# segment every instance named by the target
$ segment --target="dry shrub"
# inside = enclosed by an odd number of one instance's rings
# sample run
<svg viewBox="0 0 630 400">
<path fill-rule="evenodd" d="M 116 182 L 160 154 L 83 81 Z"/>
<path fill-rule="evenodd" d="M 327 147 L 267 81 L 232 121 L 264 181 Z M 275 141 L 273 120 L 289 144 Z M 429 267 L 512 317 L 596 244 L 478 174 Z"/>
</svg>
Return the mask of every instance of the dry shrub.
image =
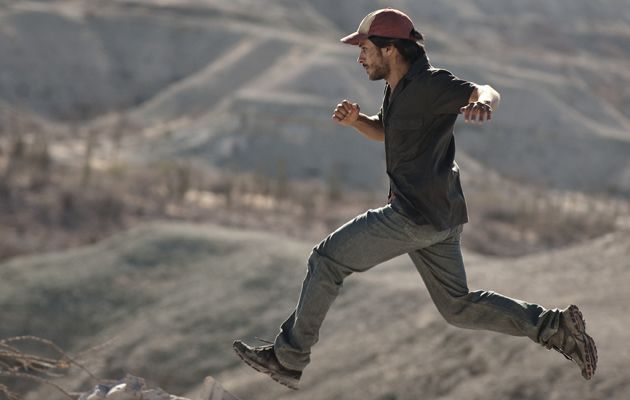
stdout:
<svg viewBox="0 0 630 400">
<path fill-rule="evenodd" d="M 0 377 L 25 380 L 37 384 L 43 384 L 52 387 L 70 399 L 75 399 L 77 395 L 69 392 L 50 380 L 60 376 L 74 366 L 82 370 L 95 380 L 98 379 L 84 367 L 69 356 L 59 347 L 51 341 L 33 336 L 18 336 L 0 340 Z M 0 382 L 0 392 L 9 400 L 19 400 L 21 397 L 13 386 Z"/>
</svg>

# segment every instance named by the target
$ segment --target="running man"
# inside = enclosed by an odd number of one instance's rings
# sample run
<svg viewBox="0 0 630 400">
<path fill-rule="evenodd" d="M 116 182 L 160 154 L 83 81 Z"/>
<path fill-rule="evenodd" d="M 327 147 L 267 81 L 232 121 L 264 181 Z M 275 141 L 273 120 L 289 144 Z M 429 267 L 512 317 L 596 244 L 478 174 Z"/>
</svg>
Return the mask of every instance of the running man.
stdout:
<svg viewBox="0 0 630 400">
<path fill-rule="evenodd" d="M 500 101 L 500 96 L 492 87 L 461 80 L 446 70 L 432 67 L 422 46 L 423 38 L 407 15 L 395 9 L 388 8 L 371 12 L 361 22 L 357 31 L 341 39 L 343 43 L 358 46 L 360 50 L 358 61 L 364 68 L 370 80 L 386 80 L 384 98 L 379 114 L 370 116 L 361 113 L 359 105 L 345 100 L 336 106 L 332 118 L 337 124 L 352 127 L 370 139 L 384 142 L 387 173 L 390 179 L 388 204 L 358 216 L 332 233 L 314 248 L 308 260 L 308 268 L 297 306 L 283 324 L 273 344 L 253 347 L 238 340 L 234 342 L 234 350 L 248 365 L 293 389 L 297 389 L 303 371 L 310 361 L 311 348 L 318 342 L 319 329 L 345 278 L 355 272 L 362 272 L 399 255 L 408 254 L 421 276 L 436 307 L 448 323 L 462 328 L 493 331 L 516 336 L 523 336 L 550 349 L 555 349 L 577 364 L 584 378 L 589 379 L 595 374 L 597 353 L 594 341 L 585 331 L 585 323 L 578 306 L 572 305 L 564 309 L 546 309 L 539 305 L 510 298 L 491 291 L 469 291 L 460 246 L 461 227 L 469 220 L 460 182 L 458 166 L 455 162 L 454 124 L 460 113 L 468 123 L 480 124 L 490 120 Z"/>
</svg>

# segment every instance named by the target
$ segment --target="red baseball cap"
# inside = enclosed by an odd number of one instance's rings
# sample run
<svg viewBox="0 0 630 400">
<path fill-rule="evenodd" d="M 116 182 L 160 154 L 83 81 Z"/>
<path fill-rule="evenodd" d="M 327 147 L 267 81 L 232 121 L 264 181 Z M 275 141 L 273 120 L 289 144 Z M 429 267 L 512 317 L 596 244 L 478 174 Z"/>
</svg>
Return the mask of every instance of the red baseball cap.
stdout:
<svg viewBox="0 0 630 400">
<path fill-rule="evenodd" d="M 422 36 L 419 32 L 415 30 L 412 20 L 404 13 L 398 10 L 390 8 L 385 8 L 374 11 L 368 14 L 360 23 L 357 31 L 341 39 L 341 42 L 353 45 L 358 45 L 361 40 L 365 40 L 370 36 L 378 36 L 397 39 L 405 39 L 415 41 L 422 40 Z"/>
</svg>

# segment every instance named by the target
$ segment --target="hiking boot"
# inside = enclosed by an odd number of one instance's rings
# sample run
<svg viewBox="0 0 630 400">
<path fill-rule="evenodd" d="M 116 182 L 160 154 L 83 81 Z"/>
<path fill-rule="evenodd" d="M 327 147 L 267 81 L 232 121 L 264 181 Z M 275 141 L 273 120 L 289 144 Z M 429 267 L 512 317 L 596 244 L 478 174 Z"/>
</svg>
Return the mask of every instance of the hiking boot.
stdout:
<svg viewBox="0 0 630 400">
<path fill-rule="evenodd" d="M 582 375 L 586 380 L 591 379 L 595 372 L 598 359 L 597 354 L 597 350 L 593 339 L 585 332 L 585 321 L 580 310 L 575 305 L 571 305 L 560 313 L 560 326 L 557 333 L 551 338 L 545 346 L 549 349 L 553 349 L 561 353 L 568 359 L 573 361 L 580 367 Z"/>
<path fill-rule="evenodd" d="M 282 384 L 294 390 L 298 390 L 298 386 L 302 373 L 301 371 L 288 369 L 281 365 L 276 357 L 273 345 L 268 345 L 256 347 L 250 346 L 239 340 L 235 340 L 233 344 L 234 350 L 241 359 L 247 364 L 259 372 L 269 375 L 273 379 Z"/>
</svg>

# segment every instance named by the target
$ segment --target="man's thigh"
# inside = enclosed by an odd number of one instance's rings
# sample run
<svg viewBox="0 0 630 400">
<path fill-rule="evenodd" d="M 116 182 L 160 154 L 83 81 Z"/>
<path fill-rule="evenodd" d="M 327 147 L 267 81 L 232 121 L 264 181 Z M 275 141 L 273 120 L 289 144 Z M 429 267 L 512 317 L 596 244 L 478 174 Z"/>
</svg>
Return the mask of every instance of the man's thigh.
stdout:
<svg viewBox="0 0 630 400">
<path fill-rule="evenodd" d="M 420 245 L 414 233 L 415 225 L 405 217 L 392 209 L 390 205 L 376 209 L 370 210 L 348 222 L 332 233 L 314 248 L 314 253 L 331 261 L 352 272 L 361 272 L 390 259 L 417 249 Z"/>
<path fill-rule="evenodd" d="M 409 255 L 422 277 L 430 292 L 434 294 L 436 290 L 439 291 L 446 290 L 449 296 L 455 297 L 464 295 L 468 293 L 467 280 L 460 244 L 460 237 L 462 226 L 453 229 L 450 235 L 444 239 L 429 246 L 416 249 L 410 252 Z"/>
</svg>

